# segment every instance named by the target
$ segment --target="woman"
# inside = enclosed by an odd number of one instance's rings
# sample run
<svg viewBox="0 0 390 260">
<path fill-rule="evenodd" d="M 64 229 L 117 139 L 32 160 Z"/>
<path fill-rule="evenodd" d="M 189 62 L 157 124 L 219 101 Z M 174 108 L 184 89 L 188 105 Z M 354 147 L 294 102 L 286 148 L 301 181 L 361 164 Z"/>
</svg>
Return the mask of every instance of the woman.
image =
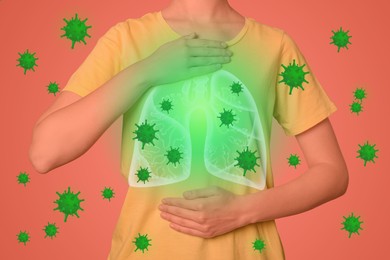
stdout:
<svg viewBox="0 0 390 260">
<path fill-rule="evenodd" d="M 313 74 L 294 41 L 282 30 L 265 25 L 241 15 L 230 6 L 227 0 L 172 0 L 168 7 L 160 11 L 148 13 L 141 17 L 120 22 L 108 30 L 72 77 L 55 102 L 37 121 L 30 150 L 30 159 L 38 172 L 46 173 L 77 158 L 87 151 L 117 118 L 123 114 L 121 170 L 130 186 L 113 236 L 111 249 L 108 259 L 246 259 L 284 259 L 285 256 L 274 219 L 300 213 L 343 195 L 348 186 L 348 173 L 328 116 L 337 110 Z M 276 118 L 287 135 L 296 137 L 308 166 L 307 172 L 289 183 L 274 188 L 269 155 L 272 117 Z M 301 68 L 300 77 L 289 77 L 288 68 Z"/>
</svg>

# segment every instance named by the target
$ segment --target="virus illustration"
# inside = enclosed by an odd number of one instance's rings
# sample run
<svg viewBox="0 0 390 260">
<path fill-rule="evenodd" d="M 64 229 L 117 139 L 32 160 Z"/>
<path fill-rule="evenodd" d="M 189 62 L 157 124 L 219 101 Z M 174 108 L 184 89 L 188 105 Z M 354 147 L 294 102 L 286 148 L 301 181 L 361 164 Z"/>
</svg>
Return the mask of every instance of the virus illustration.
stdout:
<svg viewBox="0 0 390 260">
<path fill-rule="evenodd" d="M 115 193 L 114 192 L 112 188 L 108 187 L 109 188 L 105 187 L 101 192 L 103 197 L 103 199 L 108 199 L 110 201 L 111 198 L 114 198 Z"/>
<path fill-rule="evenodd" d="M 78 196 L 81 192 L 76 193 L 76 194 L 71 191 L 69 186 L 67 191 L 65 191 L 61 194 L 58 192 L 56 192 L 59 197 L 54 203 L 56 203 L 59 205 L 53 210 L 58 210 L 63 213 L 64 213 L 65 217 L 64 222 L 66 222 L 69 215 L 76 215 L 79 219 L 79 216 L 77 212 L 79 210 L 84 210 L 80 207 L 80 203 L 85 200 L 83 199 L 79 200 Z"/>
<path fill-rule="evenodd" d="M 359 115 L 359 113 L 363 111 L 362 109 L 363 107 L 361 102 L 357 101 L 353 101 L 353 103 L 349 105 L 350 107 L 350 109 L 352 113 L 357 113 L 355 114 Z"/>
<path fill-rule="evenodd" d="M 303 67 L 307 65 L 305 64 L 301 66 L 300 66 L 295 63 L 295 59 L 294 58 L 292 65 L 290 62 L 287 67 L 283 64 L 280 65 L 284 68 L 284 71 L 278 75 L 283 77 L 282 81 L 277 82 L 279 83 L 284 82 L 287 86 L 291 87 L 290 88 L 289 94 L 291 95 L 293 88 L 297 88 L 299 87 L 303 90 L 304 90 L 303 85 L 302 87 L 303 82 L 310 83 L 305 79 L 305 75 L 310 73 L 309 72 L 305 72 L 303 71 Z"/>
<path fill-rule="evenodd" d="M 151 125 L 148 124 L 146 119 L 145 118 L 145 122 L 140 125 L 136 124 L 135 125 L 137 126 L 137 130 L 132 133 L 135 133 L 136 135 L 137 136 L 132 139 L 138 139 L 141 143 L 142 141 L 142 149 L 144 149 L 145 144 L 151 143 L 154 147 L 153 139 L 159 140 L 158 139 L 156 136 L 156 132 L 160 131 L 154 129 L 155 124 Z"/>
<path fill-rule="evenodd" d="M 359 236 L 359 229 L 362 230 L 361 225 L 364 222 L 360 222 L 359 220 L 360 216 L 354 216 L 352 212 L 351 215 L 347 217 L 343 216 L 343 218 L 346 220 L 340 224 L 344 225 L 343 226 L 341 229 L 341 230 L 345 229 L 348 233 L 349 231 L 349 238 L 351 237 L 352 233 L 357 233 Z"/>
<path fill-rule="evenodd" d="M 255 156 L 256 151 L 252 152 L 248 150 L 248 146 L 247 145 L 246 150 L 244 150 L 240 153 L 238 150 L 239 156 L 234 159 L 238 161 L 238 163 L 233 166 L 237 166 L 243 169 L 244 169 L 243 177 L 244 176 L 246 175 L 246 171 L 251 170 L 255 172 L 256 172 L 254 168 L 256 166 L 254 165 L 261 166 L 257 164 L 257 159 L 260 158 Z"/>
<path fill-rule="evenodd" d="M 219 114 L 221 115 L 217 118 L 220 118 L 221 122 L 220 128 L 222 125 L 226 125 L 228 128 L 230 124 L 233 125 L 232 122 L 237 120 L 233 117 L 235 116 L 237 116 L 232 113 L 232 110 L 225 110 L 225 108 L 224 107 L 224 111 Z"/>
<path fill-rule="evenodd" d="M 176 167 L 176 163 L 180 163 L 180 159 L 182 159 L 181 155 L 183 154 L 179 151 L 179 148 L 174 148 L 170 147 L 170 150 L 167 151 L 167 154 L 164 155 L 167 156 L 168 160 L 167 164 L 171 163 L 175 165 Z"/>
<path fill-rule="evenodd" d="M 27 70 L 31 70 L 35 72 L 34 67 L 34 66 L 38 66 L 35 62 L 39 59 L 34 57 L 35 53 L 29 53 L 28 49 L 23 53 L 18 53 L 20 56 L 20 58 L 16 60 L 20 63 L 16 65 L 19 66 L 23 68 L 24 69 L 24 73 L 25 75 Z"/>
<path fill-rule="evenodd" d="M 51 81 L 47 87 L 48 91 L 48 93 L 53 93 L 55 97 L 56 93 L 58 93 L 59 92 L 58 83 L 54 82 L 52 83 Z"/>
<path fill-rule="evenodd" d="M 167 100 L 164 99 L 160 104 L 161 104 L 161 108 L 163 111 L 167 111 L 168 114 L 170 109 L 171 111 L 173 106 L 172 103 L 169 99 Z"/>
<path fill-rule="evenodd" d="M 47 237 L 51 237 L 49 238 L 54 239 L 52 238 L 57 236 L 55 235 L 59 233 L 58 231 L 58 228 L 55 223 L 49 223 L 44 227 L 43 231 L 44 229 L 46 236 L 45 234 L 45 238 Z"/>
<path fill-rule="evenodd" d="M 30 182 L 30 179 L 28 174 L 24 172 L 20 172 L 18 176 L 17 177 L 18 183 L 20 184 L 24 184 L 22 185 L 26 186 L 26 184 Z"/>
<path fill-rule="evenodd" d="M 287 158 L 289 166 L 294 166 L 295 170 L 296 168 L 297 167 L 295 166 L 300 165 L 300 161 L 299 156 L 295 154 L 296 155 L 290 154 L 291 155 Z"/>
<path fill-rule="evenodd" d="M 233 82 L 232 85 L 230 85 L 231 90 L 233 94 L 236 93 L 239 97 L 239 93 L 242 92 L 242 88 L 243 89 L 240 83 L 238 82 Z"/>
<path fill-rule="evenodd" d="M 143 181 L 145 185 L 145 181 L 149 181 L 149 178 L 151 178 L 151 171 L 150 173 L 147 167 L 145 168 L 140 167 L 140 168 L 137 172 L 138 179 L 137 184 L 139 181 Z"/>
<path fill-rule="evenodd" d="M 357 152 L 359 155 L 355 158 L 362 158 L 360 159 L 364 160 L 364 166 L 366 166 L 366 163 L 369 161 L 373 161 L 371 162 L 375 163 L 374 158 L 378 158 L 379 157 L 375 154 L 380 150 L 376 150 L 374 147 L 376 146 L 376 144 L 370 145 L 367 140 L 367 142 L 366 143 L 362 145 L 358 144 L 360 148 Z"/>
<path fill-rule="evenodd" d="M 364 88 L 355 88 L 357 89 L 353 92 L 355 99 L 357 99 L 361 101 L 368 96 L 367 95 L 367 94 Z"/>
<path fill-rule="evenodd" d="M 256 239 L 253 243 L 252 241 L 254 250 L 258 250 L 261 253 L 262 250 L 265 249 L 265 245 L 264 241 L 260 239 Z"/>
<path fill-rule="evenodd" d="M 136 246 L 135 252 L 136 251 L 139 249 L 142 250 L 143 254 L 145 249 L 148 250 L 148 247 L 152 245 L 149 242 L 152 240 L 147 238 L 148 234 L 142 235 L 139 232 L 137 238 L 136 236 L 134 241 L 132 241 Z"/>
<path fill-rule="evenodd" d="M 78 14 L 76 12 L 75 17 L 72 17 L 70 21 L 66 20 L 65 18 L 63 19 L 66 23 L 66 25 L 60 29 L 65 31 L 65 33 L 60 37 L 64 37 L 64 36 L 72 41 L 72 46 L 71 48 L 73 49 L 76 42 L 80 42 L 81 40 L 85 45 L 86 43 L 84 38 L 86 37 L 86 36 L 90 38 L 92 36 L 88 35 L 88 34 L 87 30 L 93 26 L 86 26 L 85 22 L 87 21 L 87 17 L 86 19 L 82 21 L 78 18 Z"/>
<path fill-rule="evenodd" d="M 353 44 L 348 40 L 353 36 L 349 36 L 348 33 L 350 31 L 343 31 L 342 27 L 340 27 L 339 31 L 336 31 L 336 32 L 332 30 L 333 34 L 334 35 L 330 37 L 332 40 L 333 41 L 329 43 L 337 46 L 338 48 L 338 53 L 340 50 L 340 48 L 344 48 L 348 49 L 348 44 Z"/>
<path fill-rule="evenodd" d="M 27 242 L 30 242 L 29 238 L 30 240 L 30 238 L 29 234 L 25 231 L 20 231 L 17 235 L 18 238 L 17 239 L 19 243 L 24 243 L 25 246 Z"/>
</svg>

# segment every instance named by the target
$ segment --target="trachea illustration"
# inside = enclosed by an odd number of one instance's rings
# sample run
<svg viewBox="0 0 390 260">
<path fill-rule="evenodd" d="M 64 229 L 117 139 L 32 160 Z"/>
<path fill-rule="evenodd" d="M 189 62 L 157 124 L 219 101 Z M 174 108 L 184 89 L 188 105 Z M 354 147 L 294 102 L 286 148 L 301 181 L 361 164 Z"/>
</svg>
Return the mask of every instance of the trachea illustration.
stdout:
<svg viewBox="0 0 390 260">
<path fill-rule="evenodd" d="M 236 76 L 225 70 L 220 70 L 215 72 L 170 84 L 155 86 L 150 89 L 138 121 L 133 127 L 132 136 L 135 141 L 134 149 L 129 171 L 129 185 L 135 187 L 150 187 L 175 183 L 186 180 L 191 174 L 192 152 L 190 121 L 192 116 L 200 110 L 206 115 L 206 125 L 195 125 L 199 131 L 206 129 L 203 154 L 204 160 L 204 165 L 209 174 L 228 181 L 252 187 L 261 190 L 265 188 L 265 177 L 267 157 L 263 128 L 255 102 L 249 90 Z M 139 181 L 138 171 L 141 167 L 147 168 L 150 176 L 147 181 Z M 233 91 L 240 86 L 240 92 Z"/>
</svg>

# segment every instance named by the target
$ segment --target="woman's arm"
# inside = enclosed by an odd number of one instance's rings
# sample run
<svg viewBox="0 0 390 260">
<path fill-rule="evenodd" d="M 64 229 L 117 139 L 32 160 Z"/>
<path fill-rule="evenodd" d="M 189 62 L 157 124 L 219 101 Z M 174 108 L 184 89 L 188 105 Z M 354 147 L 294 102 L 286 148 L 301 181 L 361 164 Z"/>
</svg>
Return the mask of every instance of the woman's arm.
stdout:
<svg viewBox="0 0 390 260">
<path fill-rule="evenodd" d="M 150 85 L 144 72 L 147 65 L 144 61 L 140 61 L 126 68 L 104 84 L 88 95 L 82 98 L 75 94 L 62 92 L 52 107 L 39 118 L 34 127 L 32 141 L 29 151 L 29 157 L 35 169 L 41 173 L 46 173 L 51 170 L 67 163 L 77 158 L 87 151 L 116 119 L 131 107 Z"/>
<path fill-rule="evenodd" d="M 341 152 L 335 135 L 329 120 L 326 119 L 301 134 L 295 135 L 303 153 L 308 166 L 308 170 L 297 178 L 283 185 L 272 188 L 264 191 L 251 194 L 245 196 L 245 201 L 241 209 L 242 213 L 243 221 L 247 223 L 255 223 L 279 218 L 300 213 L 314 208 L 324 203 L 334 199 L 342 195 L 346 192 L 349 180 L 347 167 Z"/>
</svg>

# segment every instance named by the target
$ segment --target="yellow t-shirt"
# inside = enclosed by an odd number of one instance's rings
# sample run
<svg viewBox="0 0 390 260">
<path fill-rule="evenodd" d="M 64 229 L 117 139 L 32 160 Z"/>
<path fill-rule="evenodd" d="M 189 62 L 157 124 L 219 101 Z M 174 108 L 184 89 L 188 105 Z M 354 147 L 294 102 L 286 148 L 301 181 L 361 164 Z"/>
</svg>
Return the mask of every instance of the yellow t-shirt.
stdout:
<svg viewBox="0 0 390 260">
<path fill-rule="evenodd" d="M 187 260 L 284 259 L 284 252 L 274 220 L 251 224 L 213 238 L 206 239 L 177 232 L 169 227 L 169 222 L 161 218 L 158 206 L 163 197 L 182 197 L 183 191 L 216 185 L 240 195 L 257 192 L 274 187 L 270 156 L 270 144 L 272 117 L 275 117 L 287 135 L 296 135 L 310 128 L 337 110 L 313 74 L 296 44 L 284 31 L 260 23 L 251 18 L 247 18 L 241 31 L 227 43 L 234 55 L 231 61 L 216 72 L 162 86 L 154 86 L 147 90 L 131 108 L 123 114 L 121 157 L 121 173 L 130 184 L 112 240 L 112 244 L 108 259 L 183 259 Z M 128 66 L 151 55 L 160 45 L 181 37 L 167 23 L 159 11 L 148 13 L 137 19 L 130 18 L 111 27 L 99 40 L 91 53 L 71 77 L 63 91 L 71 91 L 85 97 Z M 253 247 L 256 239 L 264 240 L 265 247 L 261 252 Z M 145 249 L 137 248 L 136 241 L 148 241 Z"/>
</svg>

